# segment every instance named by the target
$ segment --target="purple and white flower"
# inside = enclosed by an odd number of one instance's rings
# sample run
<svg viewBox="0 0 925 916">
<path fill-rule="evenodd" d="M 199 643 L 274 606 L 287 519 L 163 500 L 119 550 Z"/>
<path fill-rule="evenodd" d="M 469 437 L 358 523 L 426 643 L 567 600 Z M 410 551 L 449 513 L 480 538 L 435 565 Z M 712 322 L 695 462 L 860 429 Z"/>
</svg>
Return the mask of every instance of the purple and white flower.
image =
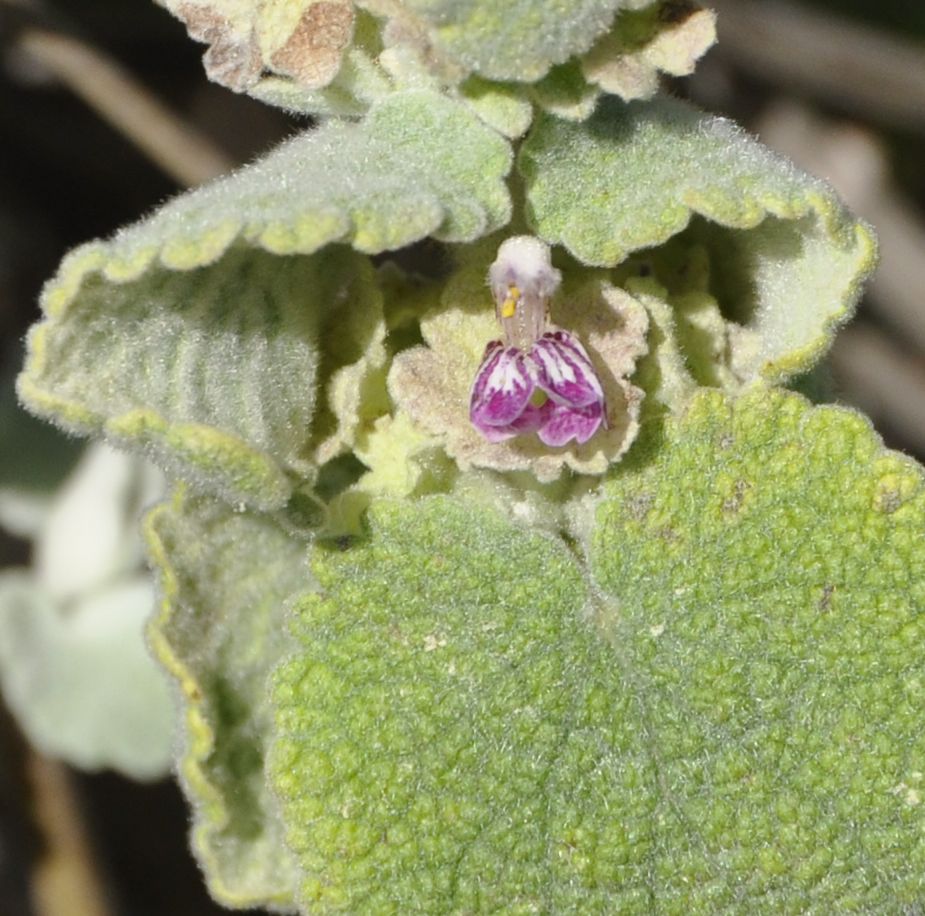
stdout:
<svg viewBox="0 0 925 916">
<path fill-rule="evenodd" d="M 521 236 L 503 242 L 488 275 L 505 338 L 488 343 L 470 394 L 470 420 L 487 440 L 498 443 L 524 433 L 535 432 L 543 443 L 552 447 L 563 446 L 573 439 L 580 444 L 588 441 L 607 420 L 602 385 L 585 348 L 572 334 L 560 329 L 548 329 L 547 306 L 560 281 L 560 274 L 551 265 L 548 246 L 533 237 Z"/>
</svg>

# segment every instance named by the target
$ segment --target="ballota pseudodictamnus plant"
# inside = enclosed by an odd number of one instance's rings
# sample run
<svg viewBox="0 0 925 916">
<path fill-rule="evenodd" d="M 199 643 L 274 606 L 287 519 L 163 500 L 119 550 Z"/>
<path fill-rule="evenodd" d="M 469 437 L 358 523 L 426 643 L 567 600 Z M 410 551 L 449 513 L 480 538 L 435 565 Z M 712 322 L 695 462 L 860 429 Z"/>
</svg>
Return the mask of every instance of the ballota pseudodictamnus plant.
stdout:
<svg viewBox="0 0 925 916">
<path fill-rule="evenodd" d="M 713 13 L 678 0 L 244 0 L 162 0 L 208 48 L 204 63 L 212 79 L 319 122 L 260 161 L 173 200 L 139 223 L 71 252 L 47 287 L 17 389 L 25 406 L 65 428 L 147 457 L 166 474 L 166 495 L 142 523 L 159 595 L 147 642 L 173 684 L 181 737 L 176 769 L 193 810 L 192 846 L 217 901 L 310 913 L 522 913 L 911 912 L 925 900 L 925 668 L 925 486 L 917 464 L 884 448 L 863 416 L 797 394 L 853 308 L 876 255 L 870 230 L 847 213 L 832 192 L 733 126 L 658 92 L 659 73 L 687 74 L 714 39 Z"/>
</svg>

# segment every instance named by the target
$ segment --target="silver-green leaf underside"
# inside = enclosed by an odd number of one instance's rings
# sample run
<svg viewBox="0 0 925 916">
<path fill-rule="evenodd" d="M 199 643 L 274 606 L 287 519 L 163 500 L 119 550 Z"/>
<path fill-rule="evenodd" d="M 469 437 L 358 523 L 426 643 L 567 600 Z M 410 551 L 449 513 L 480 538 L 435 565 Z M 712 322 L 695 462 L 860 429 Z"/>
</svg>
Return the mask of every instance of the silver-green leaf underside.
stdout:
<svg viewBox="0 0 925 916">
<path fill-rule="evenodd" d="M 60 318 L 51 318 L 33 330 L 30 340 L 30 357 L 18 387 L 26 405 L 75 432 L 104 435 L 116 444 L 142 450 L 172 475 L 184 477 L 231 500 L 271 507 L 286 502 L 291 488 L 289 475 L 306 476 L 312 468 L 305 455 L 314 407 L 318 358 L 315 337 L 320 315 L 329 308 L 318 258 L 278 258 L 264 252 L 235 248 L 216 265 L 178 274 L 158 265 L 130 284 L 106 284 L 98 275 L 90 277 Z"/>
<path fill-rule="evenodd" d="M 464 106 L 432 93 L 415 92 L 389 98 L 360 125 L 334 124 L 304 134 L 253 166 L 174 200 L 146 220 L 117 234 L 111 241 L 91 243 L 70 254 L 42 296 L 46 319 L 30 334 L 30 354 L 18 384 L 21 397 L 32 410 L 77 433 L 103 435 L 120 445 L 144 451 L 170 472 L 231 500 L 266 508 L 283 505 L 297 482 L 313 474 L 310 437 L 319 369 L 316 343 L 326 317 L 345 307 L 359 263 L 273 255 L 308 255 L 330 242 L 345 242 L 366 253 L 398 248 L 431 234 L 443 240 L 470 240 L 507 221 L 511 206 L 504 179 L 510 165 L 510 146 Z"/>
<path fill-rule="evenodd" d="M 160 583 L 163 603 L 148 632 L 157 657 L 178 684 L 185 705 L 185 744 L 178 771 L 193 809 L 193 848 L 203 867 L 212 894 L 225 905 L 291 907 L 297 866 L 283 844 L 274 801 L 264 782 L 264 751 L 271 720 L 265 681 L 269 668 L 283 657 L 289 644 L 284 619 L 287 599 L 294 591 L 305 592 L 312 581 L 305 562 L 305 541 L 286 534 L 270 517 L 233 511 L 221 502 L 176 495 L 172 501 L 153 510 L 146 523 L 149 549 Z"/>
<path fill-rule="evenodd" d="M 647 103 L 623 104 L 612 100 L 601 104 L 591 119 L 578 124 L 548 116 L 539 117 L 521 150 L 519 165 L 527 183 L 528 218 L 535 231 L 547 241 L 562 244 L 584 263 L 612 266 L 621 262 L 632 252 L 658 245 L 684 230 L 696 214 L 725 229 L 714 243 L 722 252 L 726 270 L 740 281 L 726 304 L 735 315 L 747 314 L 747 326 L 756 332 L 760 342 L 749 373 L 777 382 L 807 368 L 823 353 L 836 327 L 850 317 L 863 280 L 873 268 L 875 246 L 869 229 L 847 214 L 827 184 L 805 175 L 724 120 L 709 117 L 678 101 L 662 99 Z"/>
<path fill-rule="evenodd" d="M 925 687 L 920 649 L 925 625 L 925 484 L 920 467 L 883 449 L 865 421 L 842 409 L 814 409 L 799 396 L 758 390 L 735 402 L 717 392 L 701 393 L 681 420 L 670 420 L 661 447 L 605 483 L 585 560 L 556 538 L 516 525 L 495 509 L 449 496 L 373 504 L 367 540 L 315 549 L 313 567 L 321 590 L 298 603 L 293 625 L 299 646 L 275 673 L 276 736 L 268 766 L 290 845 L 301 866 L 300 903 L 305 912 L 479 912 L 684 913 L 751 912 L 887 912 L 913 906 L 925 895 L 925 743 L 920 726 Z"/>
<path fill-rule="evenodd" d="M 444 55 L 457 65 L 491 79 L 531 82 L 541 78 L 551 67 L 588 50 L 596 38 L 607 31 L 618 11 L 645 5 L 637 0 L 513 0 L 501 4 L 490 0 L 404 0 L 403 7 L 425 24 L 438 54 Z"/>
</svg>

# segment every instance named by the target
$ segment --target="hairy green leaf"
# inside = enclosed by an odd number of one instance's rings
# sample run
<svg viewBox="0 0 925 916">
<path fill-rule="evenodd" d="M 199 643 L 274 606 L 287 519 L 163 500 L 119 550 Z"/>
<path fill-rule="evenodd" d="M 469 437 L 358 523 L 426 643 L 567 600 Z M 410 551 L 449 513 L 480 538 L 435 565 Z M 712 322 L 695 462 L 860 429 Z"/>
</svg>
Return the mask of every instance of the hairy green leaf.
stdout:
<svg viewBox="0 0 925 916">
<path fill-rule="evenodd" d="M 659 72 L 687 75 L 715 37 L 713 14 L 692 3 L 667 0 L 585 0 L 571 3 L 522 0 L 500 4 L 475 0 L 347 0 L 159 0 L 186 24 L 191 37 L 209 45 L 203 61 L 209 79 L 294 113 L 357 118 L 391 94 L 416 87 L 471 95 L 465 85 L 471 78 L 487 89 L 476 93 L 474 108 L 506 136 L 518 137 L 530 122 L 531 106 L 517 86 L 541 83 L 533 97 L 543 107 L 573 118 L 588 117 L 601 90 L 628 98 L 649 97 L 656 91 Z"/>
<path fill-rule="evenodd" d="M 306 454 L 317 380 L 316 331 L 320 315 L 332 305 L 321 277 L 329 278 L 317 258 L 278 259 L 266 253 L 237 248 L 215 266 L 181 274 L 158 266 L 131 283 L 107 284 L 92 276 L 60 317 L 52 317 L 32 331 L 30 357 L 18 388 L 27 405 L 73 431 L 106 435 L 112 442 L 143 451 L 173 475 L 184 476 L 233 500 L 269 506 L 284 504 L 292 487 L 287 473 L 304 476 L 312 469 Z"/>
<path fill-rule="evenodd" d="M 284 505 L 297 481 L 310 477 L 314 469 L 311 432 L 319 370 L 316 346 L 328 317 L 351 307 L 362 266 L 359 259 L 325 252 L 325 260 L 270 255 L 309 254 L 330 241 L 345 241 L 366 253 L 400 247 L 431 233 L 445 240 L 471 239 L 506 222 L 511 205 L 502 179 L 510 164 L 509 145 L 463 106 L 428 92 L 391 97 L 361 125 L 332 125 L 305 134 L 254 166 L 172 201 L 148 219 L 117 234 L 111 241 L 92 243 L 70 254 L 42 297 L 47 318 L 30 335 L 30 355 L 18 389 L 27 406 L 75 432 L 104 435 L 122 445 L 143 450 L 170 471 L 228 499 L 262 507 Z"/>
<path fill-rule="evenodd" d="M 605 600 L 605 624 L 638 710 L 659 775 L 658 832 L 648 865 L 662 912 L 708 913 L 736 911 L 745 899 L 751 912 L 889 912 L 913 908 L 925 895 L 922 710 L 924 685 L 921 655 L 925 609 L 925 489 L 921 467 L 882 448 L 865 420 L 840 408 L 812 408 L 799 396 L 759 389 L 738 402 L 704 392 L 671 432 L 668 445 L 637 473 L 616 476 L 606 487 L 593 539 L 592 564 Z"/>
<path fill-rule="evenodd" d="M 651 97 L 658 91 L 660 72 L 680 77 L 692 73 L 698 60 L 716 40 L 715 13 L 690 0 L 657 0 L 643 10 L 629 11 L 618 17 L 612 29 L 602 37 L 581 61 L 582 71 L 587 79 L 605 91 L 618 95 L 626 100 Z"/>
<path fill-rule="evenodd" d="M 654 283 L 644 281 L 629 284 L 629 288 L 649 314 L 649 352 L 641 361 L 636 381 L 646 392 L 646 398 L 642 406 L 643 423 L 669 411 L 678 411 L 686 405 L 697 388 L 681 345 L 678 330 L 679 317 L 662 295 L 663 290 Z"/>
<path fill-rule="evenodd" d="M 712 236 L 712 244 L 723 252 L 726 307 L 757 333 L 760 342 L 748 373 L 777 381 L 806 369 L 826 347 L 836 327 L 850 315 L 874 259 L 874 244 L 868 228 L 849 217 L 827 185 L 803 174 L 722 119 L 708 117 L 678 101 L 663 99 L 649 103 L 603 102 L 590 120 L 578 124 L 543 115 L 535 124 L 522 149 L 519 164 L 527 183 L 528 218 L 537 233 L 548 241 L 564 245 L 586 264 L 617 265 L 633 251 L 659 245 L 686 228 L 696 213 L 707 219 L 697 231 Z"/>
<path fill-rule="evenodd" d="M 529 87 L 529 94 L 543 110 L 558 117 L 570 120 L 581 121 L 592 115 L 600 96 L 600 89 L 586 80 L 578 60 L 572 60 L 551 69 L 545 77 Z"/>
<path fill-rule="evenodd" d="M 578 566 L 560 541 L 516 527 L 495 511 L 441 496 L 415 503 L 374 503 L 370 539 L 343 551 L 318 547 L 313 564 L 322 591 L 300 603 L 295 623 L 300 651 L 277 671 L 275 690 L 277 739 L 271 753 L 271 780 L 279 797 L 288 840 L 304 868 L 300 903 L 309 912 L 487 912 L 505 908 L 513 911 L 586 912 L 647 900 L 647 890 L 630 866 L 645 861 L 650 765 L 623 767 L 624 750 L 636 740 L 621 728 L 633 696 L 613 687 L 610 653 L 581 614 L 587 595 Z M 631 879 L 625 884 L 604 873 L 608 867 Z"/>
<path fill-rule="evenodd" d="M 289 642 L 283 620 L 287 600 L 294 591 L 305 591 L 312 580 L 304 562 L 305 540 L 289 535 L 268 516 L 235 512 L 219 502 L 177 494 L 171 503 L 160 506 L 149 515 L 146 526 L 150 553 L 160 581 L 163 604 L 148 633 L 157 657 L 178 684 L 185 705 L 185 746 L 178 771 L 194 811 L 192 842 L 214 897 L 229 906 L 291 906 L 297 867 L 283 844 L 274 801 L 264 783 L 264 753 L 270 718 L 265 681 L 269 668 L 284 656 Z"/>
<path fill-rule="evenodd" d="M 524 96 L 522 88 L 516 85 L 496 83 L 474 76 L 466 80 L 460 87 L 461 96 L 479 117 L 506 137 L 518 138 L 526 132 L 530 125 L 533 115 L 532 105 Z"/>
<path fill-rule="evenodd" d="M 921 645 L 925 603 L 925 483 L 920 467 L 882 448 L 867 423 L 846 410 L 812 407 L 799 396 L 759 389 L 735 402 L 716 392 L 699 394 L 681 420 L 670 420 L 662 446 L 607 482 L 589 538 L 594 585 L 562 540 L 515 525 L 499 510 L 453 497 L 374 503 L 366 540 L 315 549 L 313 565 L 321 590 L 298 603 L 293 624 L 300 648 L 276 670 L 274 692 L 277 736 L 270 754 L 270 778 L 278 794 L 288 841 L 303 869 L 299 903 L 309 912 L 478 911 L 734 913 L 746 899 L 751 912 L 879 912 L 916 903 L 925 893 Z"/>
<path fill-rule="evenodd" d="M 512 0 L 503 4 L 490 0 L 404 0 L 402 6 L 425 24 L 437 52 L 466 69 L 492 79 L 532 82 L 543 76 L 551 67 L 587 50 L 598 36 L 608 29 L 618 11 L 640 5 L 636 0 L 555 0 Z"/>
<path fill-rule="evenodd" d="M 383 64 L 382 51 L 381 23 L 364 11 L 356 10 L 351 44 L 343 51 L 337 71 L 326 84 L 307 83 L 282 72 L 264 71 L 256 82 L 244 88 L 248 94 L 262 101 L 295 113 L 323 116 L 354 117 L 365 114 L 371 106 L 389 94 L 410 87 L 394 77 Z"/>
</svg>

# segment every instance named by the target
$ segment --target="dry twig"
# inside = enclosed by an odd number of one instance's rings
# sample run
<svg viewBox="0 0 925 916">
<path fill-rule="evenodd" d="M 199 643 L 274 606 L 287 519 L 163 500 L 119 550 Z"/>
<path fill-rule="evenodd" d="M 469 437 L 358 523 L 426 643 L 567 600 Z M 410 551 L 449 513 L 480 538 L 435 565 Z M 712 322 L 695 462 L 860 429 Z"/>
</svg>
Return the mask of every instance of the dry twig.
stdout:
<svg viewBox="0 0 925 916">
<path fill-rule="evenodd" d="M 718 53 L 742 68 L 786 87 L 805 91 L 843 108 L 847 108 L 875 122 L 925 133 L 925 49 L 919 44 L 840 18 L 830 12 L 822 13 L 785 0 L 709 0 L 718 13 Z"/>
<path fill-rule="evenodd" d="M 34 816 L 45 846 L 45 853 L 32 872 L 33 903 L 37 916 L 110 916 L 111 912 L 92 851 L 69 774 L 63 764 L 41 756 L 34 751 L 29 754 L 28 769 L 34 800 Z"/>
<path fill-rule="evenodd" d="M 183 186 L 195 185 L 231 169 L 234 163 L 206 137 L 171 111 L 105 53 L 74 37 L 46 29 L 31 27 L 21 31 L 16 48 L 63 83 L 95 110 L 103 118 L 126 136 L 166 173 Z"/>
</svg>

